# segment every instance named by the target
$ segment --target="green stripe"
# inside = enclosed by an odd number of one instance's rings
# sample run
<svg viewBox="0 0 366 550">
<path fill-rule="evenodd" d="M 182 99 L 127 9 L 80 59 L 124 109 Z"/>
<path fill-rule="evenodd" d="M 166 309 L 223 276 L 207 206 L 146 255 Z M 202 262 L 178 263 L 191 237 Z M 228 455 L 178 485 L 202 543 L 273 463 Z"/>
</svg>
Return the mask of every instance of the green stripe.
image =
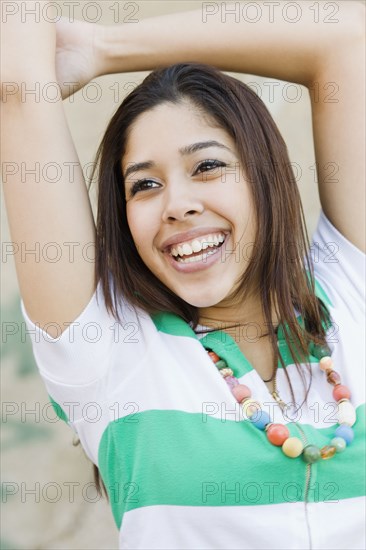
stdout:
<svg viewBox="0 0 366 550">
<path fill-rule="evenodd" d="M 238 378 L 253 370 L 253 368 L 238 346 L 236 342 L 228 332 L 224 331 L 215 331 L 205 335 L 200 341 L 204 347 L 212 350 L 221 358 L 225 360 L 233 371 L 235 376 Z"/>
<path fill-rule="evenodd" d="M 333 305 L 329 297 L 323 288 L 317 280 L 315 278 L 315 295 L 322 300 L 325 304 L 326 305 L 330 307 L 333 307 Z"/>
<path fill-rule="evenodd" d="M 263 432 L 254 427 L 251 423 L 230 421 L 229 412 L 226 421 L 197 413 L 178 411 L 151 410 L 120 419 L 109 424 L 102 437 L 99 449 L 98 461 L 101 474 L 108 491 L 116 524 L 120 528 L 124 512 L 138 508 L 154 505 L 208 506 L 259 505 L 288 502 L 292 499 L 303 500 L 305 483 L 305 464 L 301 458 L 291 459 L 285 456 L 280 449 L 271 445 Z M 317 465 L 318 496 L 309 494 L 310 500 L 325 500 L 329 495 L 329 483 L 337 483 L 337 499 L 359 496 L 363 494 L 364 456 L 365 425 L 359 419 L 355 426 L 356 439 L 345 452 Z M 334 428 L 318 429 L 309 426 L 304 426 L 309 442 L 322 446 L 329 444 Z M 299 437 L 299 432 L 296 425 L 288 424 L 291 434 Z M 362 416 L 364 407 L 359 407 L 358 416 Z"/>
<path fill-rule="evenodd" d="M 159 313 L 151 315 L 151 317 L 158 331 L 162 332 L 176 336 L 182 336 L 191 337 L 197 339 L 196 335 L 192 328 L 180 317 L 172 313 L 166 312 L 159 312 Z"/>
<path fill-rule="evenodd" d="M 59 418 L 67 423 L 69 422 L 69 420 L 66 414 L 60 405 L 49 395 L 48 396 L 50 401 L 56 414 L 58 417 Z"/>
<path fill-rule="evenodd" d="M 254 369 L 242 352 L 234 339 L 227 332 L 221 331 L 215 331 L 206 335 L 200 340 L 203 346 L 206 348 L 212 349 L 221 358 L 225 360 L 233 371 L 235 375 L 238 379 Z M 286 367 L 295 363 L 294 362 L 290 350 L 285 340 L 278 340 L 278 345 L 279 351 Z M 308 363 L 318 363 L 318 359 L 312 355 L 308 355 Z M 278 360 L 278 368 L 282 368 L 281 360 Z"/>
</svg>

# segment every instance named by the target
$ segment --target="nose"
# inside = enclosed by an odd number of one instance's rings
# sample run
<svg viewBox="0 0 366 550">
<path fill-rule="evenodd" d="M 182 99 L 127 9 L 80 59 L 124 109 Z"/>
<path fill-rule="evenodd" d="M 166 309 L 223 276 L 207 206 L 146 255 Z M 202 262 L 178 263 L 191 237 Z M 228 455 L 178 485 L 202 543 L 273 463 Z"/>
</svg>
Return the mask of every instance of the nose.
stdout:
<svg viewBox="0 0 366 550">
<path fill-rule="evenodd" d="M 164 207 L 162 215 L 162 219 L 164 222 L 183 221 L 191 215 L 203 213 L 204 208 L 203 204 L 198 196 L 190 186 L 189 183 L 185 183 L 182 181 L 178 181 L 167 185 L 166 190 Z"/>
</svg>

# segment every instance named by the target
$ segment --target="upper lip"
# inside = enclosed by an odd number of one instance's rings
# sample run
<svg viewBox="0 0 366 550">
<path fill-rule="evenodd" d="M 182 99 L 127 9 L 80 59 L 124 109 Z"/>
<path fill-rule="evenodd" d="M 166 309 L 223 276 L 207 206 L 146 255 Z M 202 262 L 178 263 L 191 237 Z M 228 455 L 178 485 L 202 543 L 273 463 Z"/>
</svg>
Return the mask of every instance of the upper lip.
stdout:
<svg viewBox="0 0 366 550">
<path fill-rule="evenodd" d="M 162 243 L 162 252 L 168 252 L 173 245 L 192 240 L 201 236 L 218 233 L 222 233 L 226 235 L 230 232 L 221 228 L 213 227 L 203 227 L 190 230 L 186 232 L 176 234 Z"/>
</svg>

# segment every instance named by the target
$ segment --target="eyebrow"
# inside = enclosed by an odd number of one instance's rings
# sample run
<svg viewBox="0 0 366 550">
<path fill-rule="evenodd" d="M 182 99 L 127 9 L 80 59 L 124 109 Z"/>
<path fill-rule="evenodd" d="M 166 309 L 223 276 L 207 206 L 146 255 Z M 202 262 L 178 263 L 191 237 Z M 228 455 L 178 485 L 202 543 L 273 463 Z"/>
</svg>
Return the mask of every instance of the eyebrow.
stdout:
<svg viewBox="0 0 366 550">
<path fill-rule="evenodd" d="M 234 153 L 231 149 L 223 144 L 214 140 L 208 141 L 195 143 L 184 147 L 179 149 L 179 153 L 183 156 L 186 156 L 194 153 L 200 150 L 205 149 L 211 147 L 216 147 L 228 150 L 229 152 Z M 157 165 L 152 161 L 143 161 L 145 162 L 134 163 L 130 164 L 126 171 L 124 178 L 125 180 L 130 174 L 155 167 Z"/>
</svg>

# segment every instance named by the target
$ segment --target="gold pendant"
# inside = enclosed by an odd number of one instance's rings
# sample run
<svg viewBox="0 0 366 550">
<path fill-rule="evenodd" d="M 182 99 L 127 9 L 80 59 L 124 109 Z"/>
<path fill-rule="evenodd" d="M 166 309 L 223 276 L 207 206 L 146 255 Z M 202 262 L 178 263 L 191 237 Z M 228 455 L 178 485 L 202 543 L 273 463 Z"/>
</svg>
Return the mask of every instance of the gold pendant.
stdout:
<svg viewBox="0 0 366 550">
<path fill-rule="evenodd" d="M 286 403 L 283 401 L 275 389 L 271 394 L 276 401 L 279 405 L 282 410 L 286 407 Z"/>
</svg>

